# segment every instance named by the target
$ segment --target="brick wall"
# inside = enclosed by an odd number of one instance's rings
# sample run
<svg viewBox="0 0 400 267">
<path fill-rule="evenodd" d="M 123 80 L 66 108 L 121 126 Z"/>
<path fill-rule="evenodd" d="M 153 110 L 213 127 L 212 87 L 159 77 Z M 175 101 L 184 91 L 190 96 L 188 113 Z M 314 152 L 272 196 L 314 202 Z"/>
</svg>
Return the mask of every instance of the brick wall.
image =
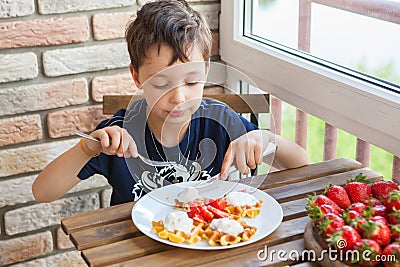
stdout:
<svg viewBox="0 0 400 267">
<path fill-rule="evenodd" d="M 126 23 L 145 0 L 0 0 L 0 261 L 0 265 L 27 266 L 78 266 L 85 265 L 82 259 L 60 227 L 60 221 L 63 217 L 76 213 L 107 206 L 110 198 L 111 190 L 105 178 L 97 175 L 79 184 L 59 200 L 49 203 L 38 203 L 34 201 L 31 191 L 31 186 L 38 173 L 53 159 L 79 141 L 73 134 L 74 128 L 88 133 L 105 117 L 102 113 L 102 95 L 107 94 L 132 94 L 136 89 L 130 77 L 128 66 L 129 59 L 124 40 L 124 30 Z M 213 31 L 214 42 L 212 60 L 218 61 L 218 16 L 220 8 L 220 0 L 191 0 L 193 7 L 204 14 Z"/>
</svg>

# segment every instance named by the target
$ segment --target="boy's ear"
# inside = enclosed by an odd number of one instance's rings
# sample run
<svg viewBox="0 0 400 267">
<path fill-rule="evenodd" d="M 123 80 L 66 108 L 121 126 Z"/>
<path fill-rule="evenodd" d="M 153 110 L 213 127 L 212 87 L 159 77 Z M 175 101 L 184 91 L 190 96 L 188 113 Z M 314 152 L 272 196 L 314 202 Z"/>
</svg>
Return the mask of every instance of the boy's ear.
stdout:
<svg viewBox="0 0 400 267">
<path fill-rule="evenodd" d="M 140 83 L 138 75 L 133 68 L 132 64 L 129 64 L 129 68 L 133 79 L 137 88 L 140 89 L 141 89 L 141 83 Z"/>
</svg>

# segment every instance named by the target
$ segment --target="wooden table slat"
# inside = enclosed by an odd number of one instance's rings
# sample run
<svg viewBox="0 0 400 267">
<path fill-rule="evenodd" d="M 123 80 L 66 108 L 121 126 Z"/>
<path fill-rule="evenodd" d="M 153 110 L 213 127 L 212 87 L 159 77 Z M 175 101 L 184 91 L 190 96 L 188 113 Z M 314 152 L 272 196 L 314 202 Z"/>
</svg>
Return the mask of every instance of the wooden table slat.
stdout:
<svg viewBox="0 0 400 267">
<path fill-rule="evenodd" d="M 279 202 L 284 202 L 302 198 L 307 197 L 305 196 L 314 192 L 318 193 L 322 193 L 325 187 L 331 184 L 344 184 L 348 179 L 353 178 L 360 172 L 368 178 L 365 178 L 372 181 L 381 180 L 383 176 L 379 174 L 372 170 L 368 168 L 361 169 L 355 170 L 349 172 L 336 174 L 332 175 L 326 177 L 318 178 L 311 180 L 288 185 L 283 187 L 274 188 L 263 190 L 274 198 Z"/>
<path fill-rule="evenodd" d="M 62 228 L 66 234 L 69 234 L 79 230 L 87 229 L 93 226 L 100 225 L 108 224 L 113 222 L 117 222 L 125 220 L 131 217 L 130 213 L 134 204 L 133 202 L 123 204 L 109 207 L 98 210 L 93 210 L 78 214 L 72 215 L 63 219 L 61 223 Z"/>
<path fill-rule="evenodd" d="M 352 159 L 344 158 L 335 159 L 312 164 L 298 168 L 269 173 L 267 177 L 263 183 L 260 187 L 260 189 L 265 189 L 282 186 L 283 185 L 296 183 L 300 181 L 304 181 L 322 177 L 334 174 L 342 173 L 362 168 L 362 164 Z"/>
<path fill-rule="evenodd" d="M 111 266 L 115 267 L 120 266 L 128 267 L 129 266 L 186 266 L 191 265 L 194 261 L 196 264 L 203 264 L 223 259 L 244 253 L 264 249 L 265 245 L 270 246 L 302 238 L 305 226 L 309 219 L 308 217 L 302 217 L 300 218 L 284 222 L 270 235 L 254 243 L 244 246 L 230 249 L 216 250 L 210 250 L 206 251 L 202 250 L 196 250 L 180 248 L 176 248 L 152 254 L 147 252 L 148 255 L 141 257 L 137 257 L 128 261 L 122 261 L 117 264 Z M 114 253 L 109 256 L 116 257 L 112 260 L 117 260 L 118 255 Z M 117 245 L 120 250 L 124 251 L 121 245 Z M 103 253 L 106 253 L 107 249 L 103 249 Z"/>
<path fill-rule="evenodd" d="M 284 216 L 283 221 L 291 220 L 297 218 L 302 217 L 306 215 L 306 206 L 307 202 L 306 198 L 302 198 L 300 199 L 299 199 L 283 203 L 281 203 L 281 205 L 283 212 Z"/>
<path fill-rule="evenodd" d="M 288 242 L 258 250 L 251 251 L 238 255 L 224 259 L 207 263 L 202 265 L 197 265 L 200 267 L 229 266 L 235 266 L 234 262 L 240 262 L 240 266 L 280 266 L 297 263 L 301 260 L 301 256 L 302 252 L 305 248 L 304 243 L 304 238 Z M 278 258 L 278 251 L 283 251 L 287 254 L 279 254 Z M 283 261 L 280 259 L 287 259 L 287 261 Z"/>
<path fill-rule="evenodd" d="M 82 251 L 82 256 L 89 266 L 103 266 L 109 264 L 117 263 L 123 261 L 138 257 L 140 257 L 162 251 L 165 251 L 170 249 L 174 249 L 174 247 L 168 245 L 149 238 L 146 236 L 133 237 L 135 238 L 128 239 L 97 247 L 87 249 Z"/>
<path fill-rule="evenodd" d="M 70 234 L 71 241 L 74 243 L 78 250 L 88 249 L 89 248 L 103 245 L 134 237 L 141 234 L 133 223 L 131 219 L 119 222 L 111 224 L 103 225 L 98 226 L 87 229 L 81 231 L 77 231 Z"/>
</svg>

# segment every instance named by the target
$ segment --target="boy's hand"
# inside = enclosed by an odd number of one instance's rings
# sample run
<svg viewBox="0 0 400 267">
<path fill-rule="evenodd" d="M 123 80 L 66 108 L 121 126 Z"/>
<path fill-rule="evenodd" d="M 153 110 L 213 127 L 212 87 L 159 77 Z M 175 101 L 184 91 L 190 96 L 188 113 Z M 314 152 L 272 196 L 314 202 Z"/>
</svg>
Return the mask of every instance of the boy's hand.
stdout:
<svg viewBox="0 0 400 267">
<path fill-rule="evenodd" d="M 235 165 L 238 170 L 243 174 L 247 175 L 250 171 L 250 169 L 255 169 L 263 160 L 262 156 L 263 152 L 266 148 L 269 142 L 269 138 L 263 131 L 259 130 L 255 130 L 245 134 L 231 142 L 226 153 L 222 164 L 221 171 L 221 179 L 226 180 L 228 172 L 231 165 Z"/>
<path fill-rule="evenodd" d="M 118 126 L 113 126 L 109 127 L 106 127 L 95 131 L 91 133 L 91 136 L 98 138 L 101 142 L 95 142 L 84 139 L 83 144 L 89 151 L 93 152 L 94 155 L 100 152 L 104 153 L 108 155 L 116 155 L 120 157 L 129 157 L 131 156 L 136 158 L 138 156 L 136 143 L 128 132 L 124 129 Z"/>
</svg>

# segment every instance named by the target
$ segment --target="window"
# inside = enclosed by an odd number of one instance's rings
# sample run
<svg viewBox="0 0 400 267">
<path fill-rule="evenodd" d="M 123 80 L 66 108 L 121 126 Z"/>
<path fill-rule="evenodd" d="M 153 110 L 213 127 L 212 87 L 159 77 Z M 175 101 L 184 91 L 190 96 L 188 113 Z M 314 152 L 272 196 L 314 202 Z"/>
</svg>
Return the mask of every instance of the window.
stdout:
<svg viewBox="0 0 400 267">
<path fill-rule="evenodd" d="M 313 1 L 303 0 L 298 1 L 288 0 L 253 0 L 246 4 L 251 7 L 245 15 L 250 17 L 245 28 L 245 35 L 276 46 L 282 45 L 293 50 L 300 50 L 316 58 L 311 59 L 328 65 L 335 64 L 333 67 L 348 73 L 370 81 L 379 83 L 376 78 L 383 80 L 387 83 L 392 83 L 396 86 L 385 85 L 390 89 L 399 91 L 400 77 L 400 19 L 400 1 L 395 2 L 386 0 L 370 0 L 363 3 L 356 1 L 348 1 L 342 4 L 334 0 L 317 0 Z M 357 73 L 358 72 L 375 78 L 371 79 Z M 355 73 L 349 72 L 347 68 L 356 71 Z"/>
<path fill-rule="evenodd" d="M 299 21 L 299 1 L 287 0 L 221 0 L 220 52 L 221 58 L 229 65 L 242 71 L 251 78 L 258 87 L 312 115 L 322 119 L 372 144 L 379 146 L 396 155 L 400 155 L 400 98 L 398 82 L 389 80 L 377 79 L 362 68 L 351 70 L 352 66 L 341 63 L 326 52 L 322 52 L 315 48 L 316 42 L 312 37 L 313 29 L 324 26 L 322 23 L 313 27 L 313 20 L 324 14 L 311 13 L 310 27 L 310 46 L 300 47 L 299 40 L 305 37 L 304 33 L 296 34 L 298 25 L 292 25 L 288 22 L 273 23 L 274 29 L 270 28 L 270 32 L 266 31 L 269 23 L 264 23 L 260 26 L 254 26 L 257 19 L 265 19 L 266 14 L 260 16 L 260 10 L 253 12 L 255 7 L 263 2 L 272 6 L 279 2 L 297 2 L 297 7 L 288 8 L 285 14 L 270 16 L 280 19 Z M 333 10 L 337 8 L 320 4 L 329 0 L 318 0 L 319 4 L 313 2 L 310 7 L 313 11 L 325 9 Z M 375 66 L 374 62 L 370 63 L 366 59 L 354 65 Z M 279 31 L 284 32 L 286 26 L 288 34 L 297 36 L 276 36 Z M 349 11 L 335 10 L 342 12 L 350 13 Z M 277 29 L 283 23 L 285 27 Z M 392 54 L 399 54 L 395 49 Z M 336 49 L 340 52 L 345 48 Z M 295 16 L 294 20 L 288 16 Z M 392 35 L 390 40 L 396 39 Z M 370 1 L 360 1 L 364 3 Z M 301 48 L 303 52 L 297 49 Z"/>
</svg>

